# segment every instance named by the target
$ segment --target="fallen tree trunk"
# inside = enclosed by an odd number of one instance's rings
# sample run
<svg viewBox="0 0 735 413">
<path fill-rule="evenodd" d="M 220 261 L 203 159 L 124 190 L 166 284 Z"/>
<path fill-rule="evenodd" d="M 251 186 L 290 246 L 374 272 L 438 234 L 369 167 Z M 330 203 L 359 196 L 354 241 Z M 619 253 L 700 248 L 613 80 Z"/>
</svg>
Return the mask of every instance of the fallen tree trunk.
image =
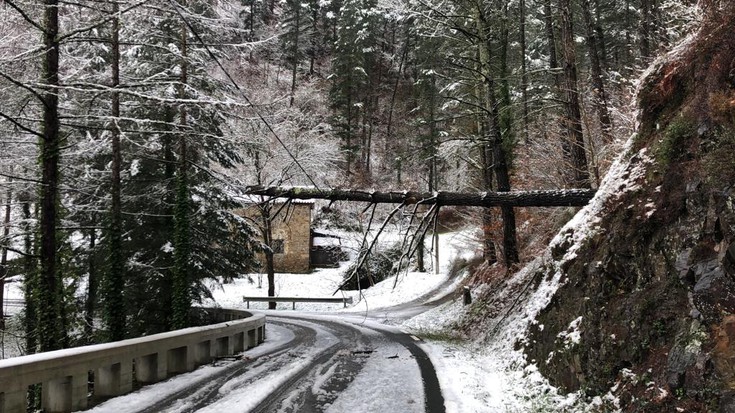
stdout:
<svg viewBox="0 0 735 413">
<path fill-rule="evenodd" d="M 436 205 L 443 206 L 467 206 L 490 207 L 504 206 L 517 207 L 548 207 L 585 206 L 595 194 L 595 190 L 589 189 L 551 190 L 504 192 L 484 192 L 470 193 L 441 191 L 437 192 L 416 192 L 410 191 L 390 192 L 334 189 L 326 190 L 298 187 L 268 187 L 252 186 L 246 188 L 246 194 L 295 199 L 324 199 L 334 201 L 353 201 L 375 203 L 395 203 Z"/>
</svg>

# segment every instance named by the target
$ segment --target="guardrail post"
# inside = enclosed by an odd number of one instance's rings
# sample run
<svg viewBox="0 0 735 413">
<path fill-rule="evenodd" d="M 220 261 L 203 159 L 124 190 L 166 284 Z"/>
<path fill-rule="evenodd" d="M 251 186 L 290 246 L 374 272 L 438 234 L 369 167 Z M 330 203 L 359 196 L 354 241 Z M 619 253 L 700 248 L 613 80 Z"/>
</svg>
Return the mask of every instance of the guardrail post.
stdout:
<svg viewBox="0 0 735 413">
<path fill-rule="evenodd" d="M 246 350 L 245 345 L 245 332 L 240 332 L 242 333 L 236 333 L 236 334 L 232 336 L 231 340 L 233 344 L 233 349 L 232 347 L 233 354 L 239 353 L 245 350 Z"/>
<path fill-rule="evenodd" d="M 166 377 L 181 373 L 187 372 L 193 370 L 194 358 L 189 356 L 193 356 L 193 351 L 189 351 L 189 346 L 185 346 L 176 348 L 167 351 L 167 373 Z"/>
<path fill-rule="evenodd" d="M 135 360 L 135 368 L 137 381 L 144 384 L 153 383 L 165 379 L 167 376 L 167 359 L 166 354 L 158 353 L 155 353 L 140 357 Z"/>
<path fill-rule="evenodd" d="M 85 409 L 87 406 L 87 373 L 46 381 L 42 385 L 42 402 L 43 410 L 48 413 L 62 413 Z"/>
<path fill-rule="evenodd" d="M 94 378 L 94 394 L 95 398 L 102 399 L 125 394 L 132 391 L 132 360 L 127 360 L 119 363 L 115 363 L 111 365 L 98 368 L 95 373 Z"/>
<path fill-rule="evenodd" d="M 215 344 L 215 357 L 220 357 L 232 354 L 230 350 L 231 346 L 229 336 L 219 337 L 221 338 L 216 339 Z"/>
<path fill-rule="evenodd" d="M 207 340 L 199 343 L 194 346 L 194 363 L 197 365 L 202 365 L 208 363 L 212 360 L 212 351 L 211 340 Z"/>
<path fill-rule="evenodd" d="M 248 345 L 248 349 L 251 348 L 256 347 L 258 344 L 258 328 L 250 330 L 247 331 Z"/>
<path fill-rule="evenodd" d="M 27 399 L 26 399 L 28 390 L 27 386 L 24 386 L 20 389 L 4 389 L 3 393 L 0 393 L 0 412 L 5 413 L 26 413 L 27 409 Z"/>
</svg>

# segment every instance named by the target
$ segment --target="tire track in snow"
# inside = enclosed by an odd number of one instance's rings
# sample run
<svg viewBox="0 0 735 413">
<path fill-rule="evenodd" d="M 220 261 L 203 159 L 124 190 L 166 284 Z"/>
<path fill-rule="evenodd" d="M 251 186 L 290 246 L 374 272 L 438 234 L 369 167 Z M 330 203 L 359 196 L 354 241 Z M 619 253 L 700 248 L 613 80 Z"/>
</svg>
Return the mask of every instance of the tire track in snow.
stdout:
<svg viewBox="0 0 735 413">
<path fill-rule="evenodd" d="M 355 328 L 345 324 L 292 317 L 287 318 L 292 320 L 296 318 L 300 324 L 315 324 L 335 334 L 340 340 L 338 344 L 327 349 L 317 356 L 309 366 L 305 366 L 298 374 L 294 375 L 285 382 L 251 412 L 256 413 L 276 412 L 291 413 L 296 412 L 303 413 L 324 412 L 340 394 L 344 390 L 349 386 L 365 364 L 367 357 L 372 351 L 369 346 L 371 341 Z"/>
<path fill-rule="evenodd" d="M 249 385 L 282 368 L 290 362 L 289 354 L 312 346 L 316 339 L 316 331 L 310 328 L 291 323 L 274 322 L 269 320 L 269 324 L 274 324 L 291 330 L 294 335 L 293 339 L 252 360 L 241 360 L 233 362 L 218 372 L 191 383 L 183 389 L 169 395 L 164 399 L 139 412 L 144 413 L 156 413 L 169 412 L 185 413 L 193 412 L 213 403 L 222 396 L 221 391 L 224 387 L 235 382 L 237 388 Z"/>
</svg>

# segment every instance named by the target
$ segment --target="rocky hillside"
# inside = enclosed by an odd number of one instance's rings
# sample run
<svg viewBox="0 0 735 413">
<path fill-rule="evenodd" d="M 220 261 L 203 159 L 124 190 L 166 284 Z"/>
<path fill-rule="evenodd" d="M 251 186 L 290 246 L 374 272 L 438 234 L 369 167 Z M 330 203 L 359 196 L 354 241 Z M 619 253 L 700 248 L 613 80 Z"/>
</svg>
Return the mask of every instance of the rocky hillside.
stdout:
<svg viewBox="0 0 735 413">
<path fill-rule="evenodd" d="M 565 391 L 581 391 L 589 397 L 608 394 L 610 406 L 601 405 L 602 412 L 616 404 L 625 412 L 685 412 L 735 411 L 735 187 L 735 38 L 732 34 L 735 1 L 716 2 L 701 2 L 704 18 L 699 31 L 653 65 L 640 85 L 638 129 L 602 184 L 596 199 L 557 235 L 546 256 L 505 283 L 501 293 L 488 293 L 473 309 L 470 319 L 495 325 L 490 334 L 496 334 L 500 324 L 522 320 L 530 321 L 526 337 L 517 344 L 550 382 Z"/>
</svg>

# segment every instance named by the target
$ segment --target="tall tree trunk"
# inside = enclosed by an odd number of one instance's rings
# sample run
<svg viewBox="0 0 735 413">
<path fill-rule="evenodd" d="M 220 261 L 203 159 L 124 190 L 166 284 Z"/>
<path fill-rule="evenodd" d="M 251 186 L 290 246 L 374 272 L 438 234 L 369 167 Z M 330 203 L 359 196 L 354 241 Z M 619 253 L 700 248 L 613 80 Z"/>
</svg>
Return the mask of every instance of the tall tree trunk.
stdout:
<svg viewBox="0 0 735 413">
<path fill-rule="evenodd" d="M 477 31 L 480 36 L 479 49 L 479 63 L 485 91 L 483 95 L 485 100 L 483 105 L 485 109 L 487 118 L 486 125 L 488 134 L 487 139 L 492 146 L 492 162 L 495 178 L 498 184 L 498 192 L 510 192 L 510 182 L 506 150 L 503 139 L 502 127 L 509 131 L 509 125 L 501 124 L 499 105 L 509 98 L 506 91 L 503 91 L 503 96 L 500 103 L 495 96 L 495 82 L 491 65 L 491 54 L 490 29 L 482 9 L 475 9 L 475 16 Z M 505 206 L 500 209 L 503 219 L 504 234 L 503 241 L 504 249 L 503 253 L 506 265 L 510 265 L 518 261 L 514 213 L 512 207 Z M 507 62 L 502 61 L 507 58 L 507 30 L 502 30 L 501 66 L 507 66 Z"/>
<path fill-rule="evenodd" d="M 393 116 L 395 108 L 395 104 L 402 74 L 404 63 L 407 57 L 410 40 L 410 27 L 407 23 L 404 46 L 401 55 L 397 72 L 391 95 L 386 128 L 386 135 L 384 149 L 384 153 L 387 154 L 394 153 L 391 150 L 393 143 L 392 129 L 393 125 Z M 388 156 L 384 156 L 384 170 L 391 160 Z M 400 179 L 398 179 L 399 183 L 400 185 Z"/>
<path fill-rule="evenodd" d="M 317 55 L 321 55 L 319 46 L 320 42 L 316 37 L 321 33 L 319 29 L 319 7 L 317 3 L 316 7 L 312 7 L 311 12 L 311 18 L 312 24 L 311 31 L 312 31 L 309 43 L 309 74 L 312 75 L 315 73 L 315 64 Z"/>
<path fill-rule="evenodd" d="M 511 191 L 509 158 L 512 158 L 512 154 L 508 153 L 513 144 L 513 125 L 511 107 L 508 61 L 509 35 L 508 25 L 509 21 L 509 11 L 507 1 L 504 7 L 504 19 L 500 29 L 501 41 L 501 98 L 495 110 L 497 113 L 492 117 L 500 123 L 495 127 L 496 133 L 496 141 L 494 142 L 493 157 L 495 169 L 495 175 L 498 183 L 497 192 L 507 192 Z M 501 206 L 501 213 L 503 224 L 503 235 L 504 259 L 507 267 L 519 262 L 519 256 L 517 244 L 517 235 L 514 209 L 510 206 Z"/>
<path fill-rule="evenodd" d="M 64 348 L 66 340 L 66 327 L 63 323 L 61 279 L 58 266 L 58 246 L 57 242 L 59 165 L 61 147 L 58 91 L 59 79 L 59 45 L 58 41 L 59 25 L 58 0 L 45 0 L 44 23 L 44 56 L 42 74 L 42 83 L 47 85 L 43 93 L 43 117 L 42 136 L 40 144 L 40 160 L 42 173 L 40 195 L 40 278 L 38 285 L 38 301 L 44 304 L 38 308 L 39 336 L 40 351 L 48 351 Z"/>
<path fill-rule="evenodd" d="M 31 202 L 27 199 L 23 199 L 22 204 L 24 243 L 24 255 L 23 259 L 24 281 L 25 321 L 24 325 L 26 354 L 31 354 L 36 353 L 38 344 L 38 332 L 37 328 L 38 316 L 36 303 L 37 283 L 38 278 L 36 257 L 35 259 L 36 248 L 34 248 L 33 235 L 33 229 L 31 223 Z"/>
<path fill-rule="evenodd" d="M 126 310 L 124 302 L 124 261 L 122 249 L 122 230 L 121 179 L 122 158 L 120 140 L 120 94 L 117 90 L 120 84 L 120 77 L 119 6 L 118 2 L 112 2 L 111 73 L 111 82 L 113 90 L 111 97 L 111 112 L 112 120 L 110 126 L 112 155 L 111 170 L 111 197 L 110 220 L 108 233 L 109 243 L 109 271 L 106 278 L 105 289 L 105 309 L 104 313 L 108 331 L 108 338 L 112 341 L 122 340 L 126 334 Z M 93 287 L 90 282 L 90 292 Z"/>
<path fill-rule="evenodd" d="M 595 32 L 597 39 L 599 50 L 600 61 L 602 66 L 603 72 L 606 72 L 609 68 L 606 43 L 601 21 L 601 8 L 599 0 L 594 0 L 595 10 Z"/>
<path fill-rule="evenodd" d="M 641 56 L 645 61 L 651 54 L 651 21 L 652 19 L 651 0 L 640 0 L 640 8 L 639 37 L 639 47 Z"/>
<path fill-rule="evenodd" d="M 630 4 L 631 0 L 625 0 L 625 4 L 624 9 L 625 9 L 624 18 L 625 35 L 624 62 L 623 67 L 632 63 L 632 54 L 633 43 L 631 33 L 631 14 L 630 10 L 631 6 Z"/>
<path fill-rule="evenodd" d="M 565 101 L 565 91 L 562 85 L 562 77 L 557 52 L 556 29 L 554 23 L 555 19 L 552 10 L 552 0 L 544 0 L 544 15 L 546 35 L 549 51 L 549 72 L 551 73 L 553 84 L 553 91 L 557 99 L 560 101 Z M 565 176 L 568 175 L 568 165 L 572 165 L 572 149 L 569 140 L 566 136 L 566 125 L 563 118 L 559 120 L 558 126 L 562 137 L 561 142 L 561 148 L 564 162 L 560 168 L 561 174 L 566 181 L 570 180 Z"/>
<path fill-rule="evenodd" d="M 483 260 L 489 265 L 497 263 L 497 254 L 494 237 L 493 228 L 493 212 L 492 208 L 484 208 L 482 215 L 483 239 Z M 493 175 L 492 160 L 493 156 L 492 151 L 492 146 L 487 142 L 483 142 L 482 147 L 482 156 L 483 178 L 484 190 L 493 191 Z M 479 129 L 482 137 L 487 135 L 487 128 L 483 120 Z"/>
<path fill-rule="evenodd" d="M 479 136 L 481 136 L 481 143 L 480 147 L 481 153 L 482 181 L 483 189 L 487 191 L 493 191 L 494 186 L 493 161 L 492 145 L 489 138 L 488 116 L 484 113 L 479 115 L 477 123 L 477 128 Z M 483 240 L 483 258 L 486 264 L 491 265 L 497 263 L 497 254 L 493 229 L 493 209 L 488 207 L 483 209 L 482 216 Z M 485 96 L 487 89 L 484 84 L 484 78 L 481 74 L 480 81 L 477 85 L 477 95 L 481 105 L 488 101 Z M 482 73 L 481 66 L 478 64 L 477 73 Z M 478 61 L 481 54 L 478 49 Z"/>
<path fill-rule="evenodd" d="M 0 329 L 5 329 L 5 321 L 3 309 L 4 299 L 4 286 L 8 271 L 7 263 L 8 261 L 8 245 L 10 242 L 10 225 L 11 213 L 12 189 L 9 184 L 6 194 L 3 223 L 3 233 L 2 242 L 0 246 L 1 251 L 0 256 Z"/>
<path fill-rule="evenodd" d="M 587 43 L 590 59 L 591 67 L 590 65 L 593 90 L 593 102 L 597 110 L 603 141 L 609 144 L 612 140 L 612 122 L 609 114 L 607 97 L 605 89 L 602 69 L 599 56 L 598 39 L 595 32 L 595 26 L 590 9 L 590 0 L 582 0 L 581 3 L 583 16 L 586 28 Z"/>
<path fill-rule="evenodd" d="M 34 229 L 30 219 L 32 219 L 30 195 L 24 194 L 18 198 L 22 205 L 24 241 L 24 255 L 23 259 L 25 316 L 24 320 L 25 354 L 35 354 L 39 349 L 39 326 L 38 297 L 39 271 L 37 258 L 39 250 L 38 239 L 33 237 Z M 27 394 L 27 405 L 30 410 L 40 410 L 40 387 L 36 386 L 29 386 Z M 36 205 L 35 212 L 36 218 L 38 218 L 38 205 Z"/>
<path fill-rule="evenodd" d="M 560 83 L 559 66 L 558 62 L 556 40 L 554 24 L 554 19 L 552 11 L 552 0 L 544 0 L 544 17 L 545 29 L 548 47 L 549 59 L 549 71 L 551 72 L 554 85 L 556 89 L 560 89 Z"/>
<path fill-rule="evenodd" d="M 93 327 L 94 321 L 94 315 L 97 298 L 98 282 L 98 276 L 97 267 L 95 263 L 96 233 L 96 229 L 93 228 L 90 232 L 89 245 L 90 252 L 88 260 L 88 276 L 87 295 L 85 304 L 84 321 L 85 319 L 84 332 L 84 336 L 88 344 L 92 344 L 96 341 L 93 338 L 94 331 Z M 95 226 L 95 221 L 93 221 L 91 225 Z M 117 339 L 110 338 L 114 341 Z"/>
<path fill-rule="evenodd" d="M 527 70 L 526 57 L 527 50 L 526 39 L 526 7 L 525 0 L 519 0 L 519 14 L 520 18 L 519 23 L 519 37 L 521 57 L 521 89 L 522 111 L 523 137 L 524 143 L 529 144 L 529 116 L 528 93 L 529 82 Z"/>
<path fill-rule="evenodd" d="M 437 164 L 437 137 L 436 114 L 436 78 L 433 74 L 429 76 L 428 95 L 428 117 L 429 133 L 428 140 L 424 142 L 422 151 L 427 158 L 427 189 L 431 194 L 438 189 Z M 418 237 L 416 255 L 417 253 L 417 270 L 420 272 L 426 272 L 425 257 L 425 232 L 417 231 L 416 237 Z M 434 61 L 431 57 L 429 65 L 431 71 L 434 71 Z"/>
<path fill-rule="evenodd" d="M 564 73 L 566 93 L 566 128 L 568 143 L 571 149 L 571 160 L 570 158 L 572 176 L 568 183 L 577 188 L 589 188 L 590 184 L 584 139 L 581 120 L 581 111 L 579 98 L 575 47 L 571 4 L 571 0 L 560 0 L 560 5 L 562 21 L 562 46 L 564 54 Z"/>
<path fill-rule="evenodd" d="M 293 6 L 295 10 L 295 28 L 294 41 L 292 53 L 292 69 L 291 90 L 289 106 L 293 106 L 295 97 L 295 93 L 297 76 L 297 72 L 299 61 L 298 57 L 299 53 L 300 27 L 300 21 L 301 1 L 295 1 Z"/>
<path fill-rule="evenodd" d="M 176 179 L 176 197 L 174 213 L 174 263 L 172 305 L 172 328 L 177 329 L 188 327 L 189 323 L 189 314 L 191 303 L 190 293 L 189 256 L 189 201 L 188 164 L 187 127 L 188 123 L 186 106 L 182 103 L 179 107 L 180 121 L 180 130 Z M 178 92 L 179 98 L 183 99 L 186 95 L 185 86 L 188 82 L 187 44 L 188 30 L 183 23 L 181 29 L 180 42 L 182 55 L 180 83 Z"/>
<path fill-rule="evenodd" d="M 346 174 L 348 177 L 352 174 L 354 155 L 355 155 L 352 143 L 353 138 L 352 133 L 353 104 L 352 101 L 352 71 L 349 71 L 347 75 L 348 89 L 346 107 L 346 123 L 344 132 L 346 149 L 345 153 L 346 157 Z"/>
<path fill-rule="evenodd" d="M 265 268 L 267 276 L 268 289 L 267 293 L 268 297 L 275 297 L 275 278 L 274 257 L 272 231 L 272 220 L 275 218 L 271 216 L 271 204 L 266 202 L 265 204 L 260 207 L 262 222 L 262 230 L 261 230 L 264 243 L 266 247 L 264 251 L 265 261 Z M 271 310 L 276 309 L 276 302 L 269 302 L 268 306 Z"/>
</svg>

